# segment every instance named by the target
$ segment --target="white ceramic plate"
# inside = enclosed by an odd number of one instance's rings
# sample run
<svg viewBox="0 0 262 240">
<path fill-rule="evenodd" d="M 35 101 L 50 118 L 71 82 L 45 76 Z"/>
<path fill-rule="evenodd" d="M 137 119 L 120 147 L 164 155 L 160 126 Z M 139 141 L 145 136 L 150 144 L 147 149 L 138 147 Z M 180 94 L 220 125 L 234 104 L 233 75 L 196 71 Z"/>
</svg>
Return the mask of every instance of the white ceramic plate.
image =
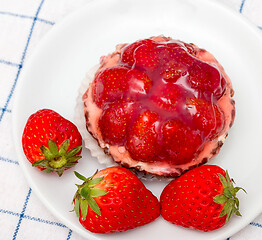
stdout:
<svg viewBox="0 0 262 240">
<path fill-rule="evenodd" d="M 23 70 L 23 74 L 18 83 L 13 115 L 13 125 L 15 142 L 20 165 L 34 191 L 51 212 L 67 226 L 90 240 L 132 239 L 143 240 L 169 239 L 171 236 L 177 239 L 224 239 L 234 234 L 255 218 L 262 210 L 262 192 L 258 189 L 261 185 L 262 153 L 261 141 L 262 131 L 261 117 L 262 113 L 261 103 L 262 51 L 262 38 L 258 30 L 238 14 L 213 1 L 203 0 L 96 0 L 91 2 L 79 11 L 74 13 L 53 28 L 39 45 Z M 68 211 L 72 209 L 71 201 L 76 189 L 75 185 L 76 179 L 71 168 L 59 179 L 55 174 L 47 175 L 38 171 L 30 165 L 24 157 L 21 145 L 21 136 L 27 117 L 40 108 L 52 108 L 68 119 L 73 120 L 77 91 L 86 71 L 99 62 L 99 57 L 114 50 L 115 44 L 129 42 L 159 34 L 194 43 L 212 52 L 224 67 L 231 79 L 235 90 L 236 110 L 236 116 L 235 123 L 221 152 L 212 162 L 230 170 L 231 175 L 239 185 L 245 188 L 249 194 L 240 193 L 241 209 L 243 217 L 234 217 L 231 222 L 221 229 L 208 233 L 204 233 L 183 228 L 167 223 L 160 217 L 154 222 L 145 226 L 119 234 L 103 235 L 97 235 L 85 230 L 79 223 L 75 214 Z M 101 170 L 104 166 L 98 164 L 86 149 L 83 154 L 83 158 L 74 169 L 85 175 L 91 175 L 97 168 Z M 166 183 L 152 182 L 146 184 L 158 197 Z"/>
</svg>

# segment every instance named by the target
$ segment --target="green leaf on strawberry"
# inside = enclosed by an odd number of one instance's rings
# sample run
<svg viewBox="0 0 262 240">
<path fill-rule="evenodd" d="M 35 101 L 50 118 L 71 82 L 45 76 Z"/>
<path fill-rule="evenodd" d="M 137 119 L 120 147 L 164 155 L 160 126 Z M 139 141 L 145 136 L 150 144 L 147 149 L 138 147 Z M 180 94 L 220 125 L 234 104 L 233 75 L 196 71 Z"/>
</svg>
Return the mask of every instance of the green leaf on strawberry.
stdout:
<svg viewBox="0 0 262 240">
<path fill-rule="evenodd" d="M 240 189 L 243 190 L 246 194 L 246 192 L 243 188 L 239 187 L 234 187 L 233 184 L 234 183 L 230 177 L 229 176 L 228 171 L 226 171 L 226 178 L 221 174 L 219 172 L 219 178 L 224 188 L 223 190 L 223 194 L 213 197 L 214 202 L 220 204 L 225 204 L 219 216 L 220 217 L 227 215 L 226 222 L 228 222 L 233 215 L 236 214 L 237 216 L 241 216 L 240 212 L 239 211 L 239 201 L 237 197 L 236 198 L 236 194 Z"/>
<path fill-rule="evenodd" d="M 70 144 L 70 140 L 66 139 L 61 145 L 59 149 L 58 148 L 55 142 L 51 139 L 49 139 L 48 144 L 49 148 L 45 147 L 44 145 L 40 147 L 40 149 L 45 158 L 45 159 L 37 161 L 32 164 L 32 166 L 37 167 L 44 167 L 44 172 L 49 173 L 55 171 L 60 176 L 62 175 L 64 170 L 71 167 L 75 165 L 76 163 L 81 157 L 80 155 L 74 155 L 76 154 L 81 150 L 82 146 L 77 146 L 72 149 L 67 153 L 68 148 Z"/>
<path fill-rule="evenodd" d="M 94 199 L 94 198 L 102 196 L 107 194 L 107 192 L 101 189 L 94 187 L 98 184 L 105 178 L 103 177 L 93 179 L 94 175 L 92 177 L 88 178 L 85 177 L 79 173 L 75 171 L 74 172 L 76 177 L 85 182 L 80 185 L 76 185 L 78 188 L 73 200 L 74 201 L 80 202 L 80 207 L 82 215 L 83 220 L 85 220 L 87 215 L 87 206 L 91 206 L 90 207 L 93 211 L 99 215 L 101 215 L 101 212 L 99 207 Z M 77 211 L 75 210 L 76 206 L 74 209 L 78 217 L 79 217 L 79 205 Z"/>
</svg>

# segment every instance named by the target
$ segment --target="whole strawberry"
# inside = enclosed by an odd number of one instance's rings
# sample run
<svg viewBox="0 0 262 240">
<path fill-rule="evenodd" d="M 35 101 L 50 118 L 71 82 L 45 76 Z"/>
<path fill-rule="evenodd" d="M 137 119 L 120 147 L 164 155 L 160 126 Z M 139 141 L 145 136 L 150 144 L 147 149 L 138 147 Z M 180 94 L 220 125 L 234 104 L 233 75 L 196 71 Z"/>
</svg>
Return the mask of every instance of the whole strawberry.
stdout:
<svg viewBox="0 0 262 240">
<path fill-rule="evenodd" d="M 80 179 L 84 181 L 84 183 L 80 185 L 76 185 L 78 189 L 74 197 L 73 201 L 75 205 L 74 210 L 79 218 L 80 223 L 89 231 L 97 233 L 110 233 L 129 230 L 149 223 L 155 220 L 160 214 L 160 206 L 158 200 L 144 185 L 135 175 L 125 168 L 121 167 L 111 167 L 102 170 L 95 174 L 94 176 L 87 178 L 76 172 L 75 175 Z"/>
<path fill-rule="evenodd" d="M 241 216 L 239 209 L 239 201 L 235 194 L 241 189 L 245 191 L 243 188 L 233 186 L 234 181 L 229 177 L 228 172 L 226 172 L 218 166 L 214 165 L 204 165 L 189 171 L 177 179 L 174 180 L 167 185 L 163 191 L 160 198 L 161 209 L 161 213 L 164 219 L 174 224 L 189 228 L 196 229 L 207 232 L 220 228 L 235 214 Z"/>
<path fill-rule="evenodd" d="M 36 167 L 40 170 L 47 173 L 56 172 L 60 177 L 63 173 L 63 171 L 74 166 L 81 157 L 80 155 L 82 146 L 82 138 L 76 126 L 71 122 L 52 110 L 46 109 L 42 109 L 31 115 L 26 123 L 22 137 L 22 144 L 25 155 L 32 164 L 32 166 Z"/>
</svg>

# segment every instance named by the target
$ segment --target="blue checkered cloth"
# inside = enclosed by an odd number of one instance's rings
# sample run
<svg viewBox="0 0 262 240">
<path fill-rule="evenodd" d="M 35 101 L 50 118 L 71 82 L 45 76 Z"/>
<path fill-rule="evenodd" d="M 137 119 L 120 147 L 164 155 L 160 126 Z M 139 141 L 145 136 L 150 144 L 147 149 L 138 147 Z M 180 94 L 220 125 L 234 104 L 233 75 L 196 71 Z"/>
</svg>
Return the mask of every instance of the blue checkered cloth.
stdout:
<svg viewBox="0 0 262 240">
<path fill-rule="evenodd" d="M 0 177 L 0 240 L 8 240 L 6 239 L 19 240 L 51 239 L 60 240 L 81 240 L 84 239 L 56 219 L 39 201 L 27 183 L 19 166 L 12 141 L 12 131 L 11 127 L 12 111 L 12 102 L 16 89 L 16 85 L 20 78 L 23 67 L 28 57 L 41 39 L 52 27 L 57 21 L 61 20 L 64 16 L 86 4 L 89 0 L 0 0 Z M 262 27 L 262 0 L 220 0 L 245 16 L 260 28 Z M 262 213 L 244 229 L 229 239 L 235 240 L 249 239 L 256 240 L 262 239 Z"/>
</svg>

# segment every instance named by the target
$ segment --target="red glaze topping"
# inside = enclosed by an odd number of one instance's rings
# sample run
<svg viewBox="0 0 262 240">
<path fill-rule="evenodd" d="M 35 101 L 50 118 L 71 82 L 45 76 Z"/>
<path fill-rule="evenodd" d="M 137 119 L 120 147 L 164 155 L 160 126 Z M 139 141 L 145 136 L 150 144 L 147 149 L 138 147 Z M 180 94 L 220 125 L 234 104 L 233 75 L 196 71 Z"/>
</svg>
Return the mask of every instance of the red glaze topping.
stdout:
<svg viewBox="0 0 262 240">
<path fill-rule="evenodd" d="M 121 51 L 121 56 L 116 66 L 104 69 L 96 74 L 93 91 L 93 97 L 95 102 L 103 111 L 99 121 L 99 125 L 104 142 L 111 145 L 125 146 L 133 160 L 147 162 L 164 161 L 176 165 L 188 163 L 201 151 L 205 143 L 214 139 L 223 131 L 225 123 L 224 114 L 217 102 L 222 96 L 226 88 L 226 81 L 223 75 L 216 66 L 209 64 L 198 59 L 193 45 L 184 43 L 180 41 L 167 39 L 161 42 L 150 39 L 146 39 L 124 46 Z"/>
</svg>

